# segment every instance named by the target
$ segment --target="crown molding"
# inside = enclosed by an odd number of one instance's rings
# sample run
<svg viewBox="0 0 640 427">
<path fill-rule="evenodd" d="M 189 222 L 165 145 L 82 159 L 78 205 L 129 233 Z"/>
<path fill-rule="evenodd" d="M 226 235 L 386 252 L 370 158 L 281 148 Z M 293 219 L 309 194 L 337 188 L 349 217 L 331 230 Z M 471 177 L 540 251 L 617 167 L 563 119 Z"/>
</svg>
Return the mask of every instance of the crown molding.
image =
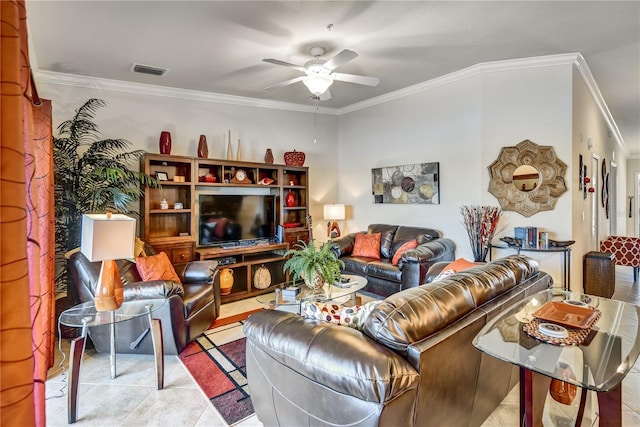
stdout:
<svg viewBox="0 0 640 427">
<path fill-rule="evenodd" d="M 481 63 L 414 85 L 392 92 L 338 109 L 338 114 L 344 114 L 423 92 L 435 88 L 465 79 L 477 76 L 487 72 L 508 71 L 534 68 L 547 66 L 566 65 L 575 63 L 576 57 L 580 55 L 576 53 L 554 55 L 487 62 Z"/>
<path fill-rule="evenodd" d="M 309 106 L 291 103 L 215 93 L 140 83 L 130 82 L 72 74 L 39 70 L 34 72 L 35 77 L 38 82 L 68 86 L 141 94 L 147 95 L 227 104 L 261 108 L 306 112 L 316 112 L 316 106 Z M 323 114 L 337 115 L 337 110 L 329 108 L 318 107 L 317 112 Z"/>
<path fill-rule="evenodd" d="M 583 56 L 579 52 L 563 54 L 487 62 L 478 64 L 414 85 L 341 108 L 333 108 L 310 106 L 305 105 L 200 91 L 137 83 L 40 70 L 34 72 L 37 81 L 46 83 L 158 96 L 253 107 L 332 115 L 340 115 L 360 110 L 391 101 L 423 92 L 444 85 L 490 72 L 509 71 L 570 64 L 574 66 L 582 77 L 625 157 L 629 158 L 629 151 L 588 66 Z"/>
<path fill-rule="evenodd" d="M 581 54 L 577 54 L 574 64 L 577 70 L 582 77 L 593 98 L 601 112 L 612 134 L 623 153 L 626 159 L 631 157 L 627 146 L 611 113 L 587 64 L 585 59 Z"/>
</svg>

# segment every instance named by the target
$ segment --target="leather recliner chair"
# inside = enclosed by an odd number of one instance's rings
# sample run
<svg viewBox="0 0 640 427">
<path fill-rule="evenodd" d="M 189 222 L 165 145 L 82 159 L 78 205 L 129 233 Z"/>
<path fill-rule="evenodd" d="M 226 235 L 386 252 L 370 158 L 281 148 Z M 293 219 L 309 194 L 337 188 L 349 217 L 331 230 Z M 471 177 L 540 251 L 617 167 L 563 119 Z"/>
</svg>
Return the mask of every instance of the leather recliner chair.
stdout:
<svg viewBox="0 0 640 427">
<path fill-rule="evenodd" d="M 166 299 L 166 303 L 152 313 L 153 318 L 160 319 L 162 329 L 164 354 L 179 354 L 185 346 L 208 328 L 218 316 L 220 311 L 220 285 L 214 280 L 217 273 L 217 261 L 195 261 L 173 265 L 182 283 L 166 280 L 142 281 L 134 263 L 127 260 L 118 260 L 117 264 L 122 278 L 124 290 L 124 300 Z M 77 303 L 93 301 L 100 270 L 101 262 L 90 262 L 80 251 L 68 256 L 67 266 L 71 284 L 69 288 L 69 297 Z M 116 324 L 116 353 L 129 353 L 153 354 L 151 334 L 147 332 L 149 326 L 147 316 L 137 318 Z M 110 352 L 110 335 L 109 326 L 89 327 L 89 336 L 98 352 Z M 156 252 L 145 243 L 144 253 L 152 256 Z"/>
</svg>

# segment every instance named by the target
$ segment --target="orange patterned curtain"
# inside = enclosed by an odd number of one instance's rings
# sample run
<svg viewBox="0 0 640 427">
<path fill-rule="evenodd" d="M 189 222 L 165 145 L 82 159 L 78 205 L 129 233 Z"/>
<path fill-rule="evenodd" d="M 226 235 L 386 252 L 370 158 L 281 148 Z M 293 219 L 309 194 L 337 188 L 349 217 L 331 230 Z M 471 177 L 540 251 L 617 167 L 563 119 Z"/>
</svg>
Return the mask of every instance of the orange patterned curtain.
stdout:
<svg viewBox="0 0 640 427">
<path fill-rule="evenodd" d="M 54 279 L 53 179 L 51 148 L 51 104 L 47 101 L 40 102 L 34 90 L 28 56 L 26 14 L 24 0 L 2 0 L 0 4 L 0 49 L 2 53 L 0 67 L 0 323 L 0 425 L 5 426 L 45 425 L 45 376 L 53 361 Z"/>
</svg>

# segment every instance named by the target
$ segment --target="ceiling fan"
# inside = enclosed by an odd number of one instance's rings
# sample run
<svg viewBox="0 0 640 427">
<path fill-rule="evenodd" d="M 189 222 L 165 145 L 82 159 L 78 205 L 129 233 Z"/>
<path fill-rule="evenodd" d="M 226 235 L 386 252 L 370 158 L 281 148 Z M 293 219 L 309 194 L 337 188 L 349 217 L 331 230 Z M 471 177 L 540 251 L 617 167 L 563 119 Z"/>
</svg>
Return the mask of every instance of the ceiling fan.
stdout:
<svg viewBox="0 0 640 427">
<path fill-rule="evenodd" d="M 310 48 L 310 53 L 314 58 L 301 66 L 275 59 L 262 59 L 265 62 L 296 69 L 306 74 L 298 77 L 266 87 L 265 89 L 269 89 L 281 87 L 296 83 L 302 81 L 316 98 L 322 100 L 327 100 L 332 97 L 328 89 L 336 80 L 370 86 L 378 86 L 380 78 L 349 74 L 333 72 L 336 68 L 356 58 L 358 54 L 351 50 L 345 49 L 333 57 L 327 60 L 319 59 L 324 54 L 325 49 L 318 46 Z"/>
</svg>

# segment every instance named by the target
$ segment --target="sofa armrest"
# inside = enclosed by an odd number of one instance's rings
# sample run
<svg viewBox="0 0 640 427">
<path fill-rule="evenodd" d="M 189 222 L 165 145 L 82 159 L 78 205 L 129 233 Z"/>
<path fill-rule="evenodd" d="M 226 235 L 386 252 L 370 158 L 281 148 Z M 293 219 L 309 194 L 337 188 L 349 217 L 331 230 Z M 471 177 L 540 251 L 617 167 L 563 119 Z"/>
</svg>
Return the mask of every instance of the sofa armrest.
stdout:
<svg viewBox="0 0 640 427">
<path fill-rule="evenodd" d="M 193 284 L 198 283 L 212 283 L 217 272 L 218 262 L 213 260 L 205 260 L 203 261 L 190 261 L 192 262 L 174 264 L 174 268 L 183 283 Z"/>
<path fill-rule="evenodd" d="M 355 241 L 355 237 L 357 233 L 352 233 L 332 240 L 333 246 L 332 244 L 332 249 L 338 258 L 341 256 L 348 255 L 353 251 Z"/>
<path fill-rule="evenodd" d="M 170 280 L 153 280 L 151 281 L 144 281 L 129 283 L 123 286 L 124 301 L 144 299 L 157 299 L 168 298 L 174 295 L 184 296 L 184 289 L 181 284 Z"/>
<path fill-rule="evenodd" d="M 422 264 L 428 262 L 432 264 L 439 261 L 449 261 L 454 259 L 455 245 L 452 240 L 444 238 L 438 239 L 426 242 L 413 249 L 406 251 L 399 260 L 398 266 L 402 271 L 404 263 L 418 263 Z"/>
</svg>

